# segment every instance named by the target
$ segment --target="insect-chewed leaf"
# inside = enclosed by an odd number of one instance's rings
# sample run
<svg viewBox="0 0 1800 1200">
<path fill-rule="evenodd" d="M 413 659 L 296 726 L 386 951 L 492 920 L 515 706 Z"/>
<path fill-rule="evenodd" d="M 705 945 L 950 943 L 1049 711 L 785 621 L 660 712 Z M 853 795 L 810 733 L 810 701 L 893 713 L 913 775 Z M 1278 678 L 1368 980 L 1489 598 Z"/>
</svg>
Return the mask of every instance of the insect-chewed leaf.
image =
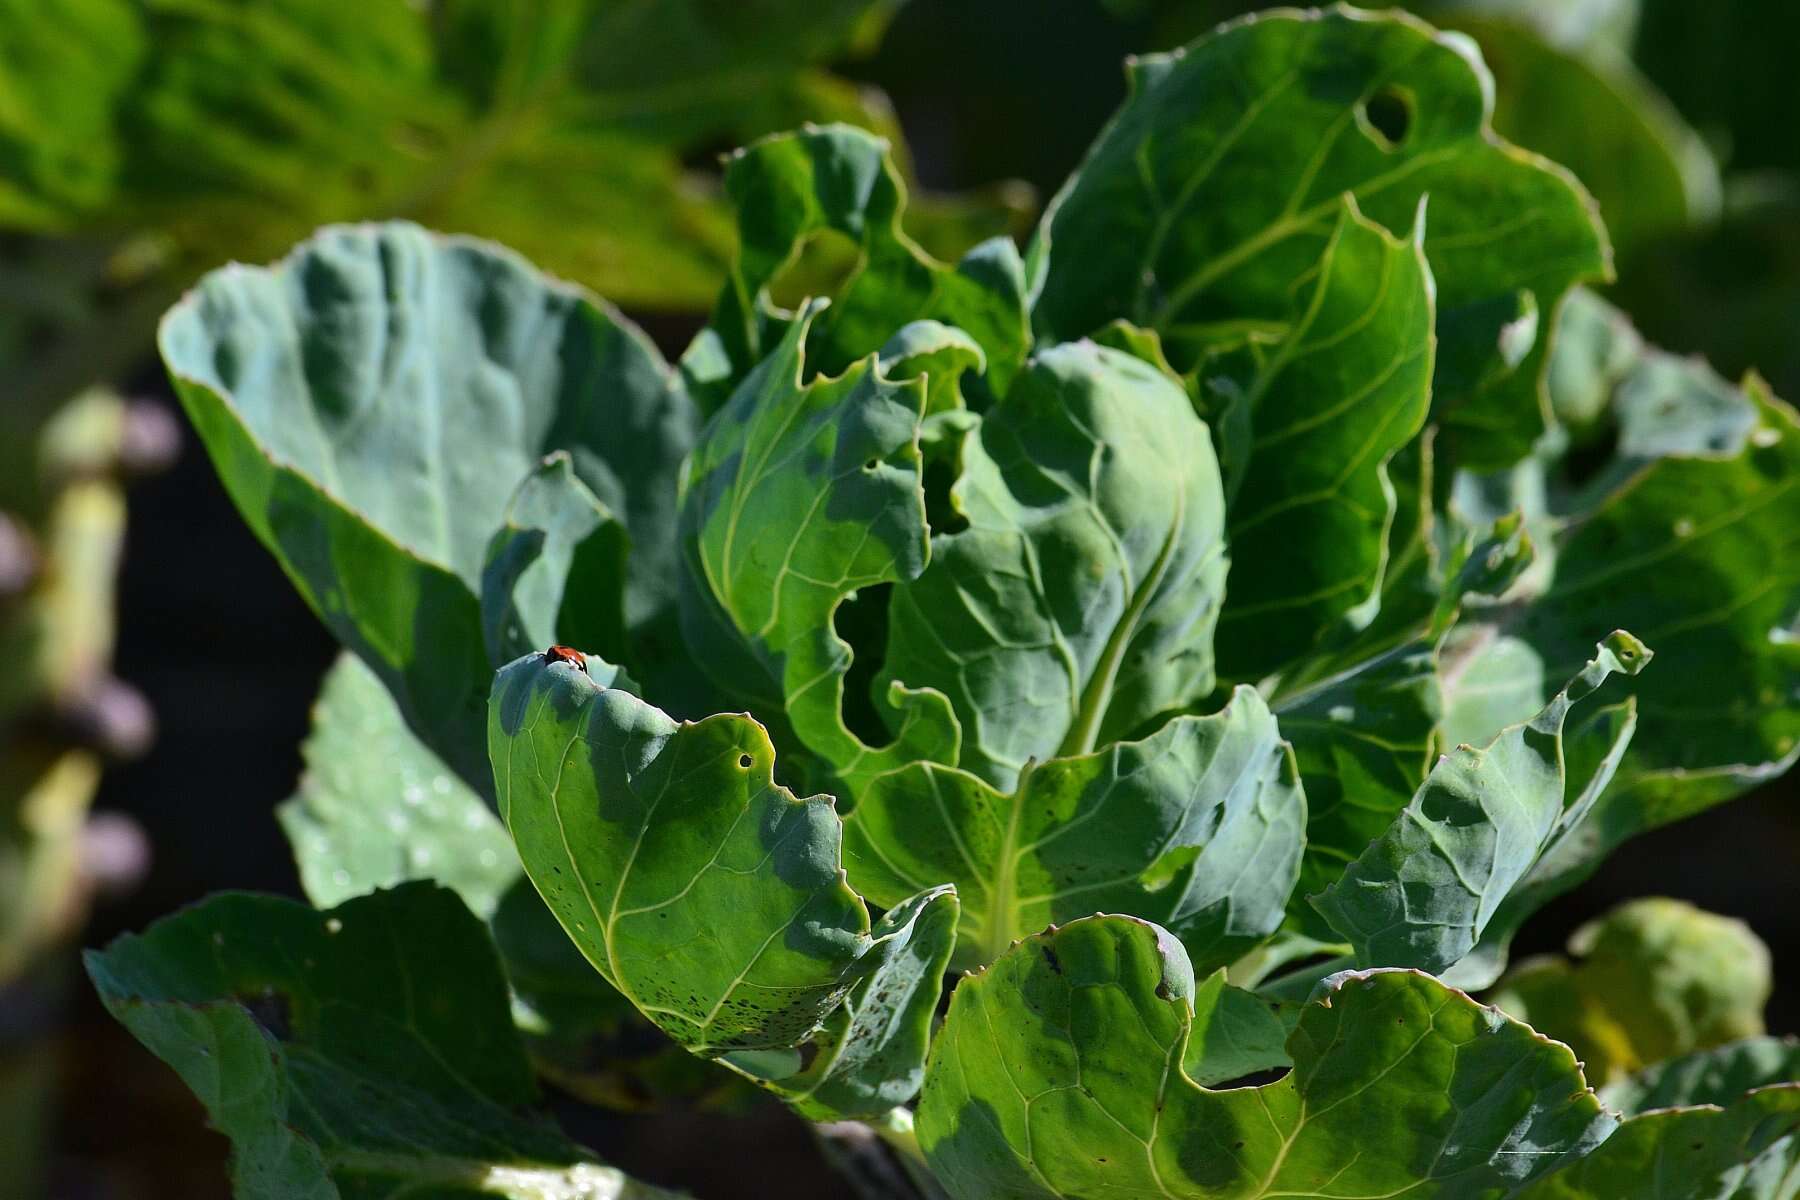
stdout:
<svg viewBox="0 0 1800 1200">
<path fill-rule="evenodd" d="M 814 1116 L 873 1115 L 905 1099 L 917 1085 L 933 1012 L 954 938 L 956 898 L 952 888 L 933 888 L 896 906 L 877 927 L 840 867 L 841 825 L 828 796 L 799 799 L 774 782 L 774 751 L 765 731 L 747 716 L 722 715 L 681 724 L 625 691 L 603 687 L 575 666 L 530 655 L 500 670 L 493 685 L 489 745 L 501 810 L 529 876 L 567 932 L 598 971 L 663 1030 L 693 1052 L 731 1065 Z"/>
<path fill-rule="evenodd" d="M 1161 332 L 1175 366 L 1185 371 L 1223 339 L 1288 319 L 1293 286 L 1313 267 L 1333 230 L 1344 193 L 1352 193 L 1364 214 L 1392 231 L 1410 227 L 1421 196 L 1429 196 L 1430 219 L 1424 246 L 1439 293 L 1434 402 L 1448 456 L 1457 463 L 1504 464 L 1525 455 L 1546 426 L 1547 407 L 1539 393 L 1546 341 L 1537 328 L 1573 283 L 1608 274 L 1611 254 L 1591 200 L 1568 173 L 1503 141 L 1491 131 L 1492 81 L 1468 40 L 1438 33 L 1411 16 L 1338 7 L 1322 11 L 1279 10 L 1236 21 L 1180 51 L 1138 59 L 1130 68 L 1130 96 L 1045 214 L 1029 261 L 1041 283 L 1032 318 L 1041 338 L 1082 336 L 1121 316 Z"/>
<path fill-rule="evenodd" d="M 988 963 L 1019 938 L 1051 923 L 1102 911 L 1124 913 L 1156 921 L 1179 937 L 1203 971 L 1224 965 L 1279 926 L 1298 872 L 1307 809 L 1292 756 L 1264 702 L 1253 689 L 1239 688 L 1224 711 L 1209 717 L 1179 716 L 1144 740 L 1115 743 L 1094 754 L 1030 765 L 1009 795 L 961 769 L 921 763 L 876 778 L 846 823 L 846 858 L 852 881 L 877 903 L 893 903 L 932 881 L 954 881 L 963 904 L 962 962 Z"/>
<path fill-rule="evenodd" d="M 822 303 L 801 313 L 776 351 L 750 375 L 711 421 L 689 461 L 680 500 L 683 559 L 682 627 L 716 684 L 765 714 L 784 717 L 802 743 L 847 779 L 859 779 L 916 759 L 954 760 L 958 735 L 955 719 L 941 695 L 913 696 L 893 746 L 872 749 L 846 726 L 843 715 L 844 682 L 853 654 L 831 623 L 839 605 L 859 589 L 917 576 L 929 555 L 919 438 L 926 384 L 923 378 L 891 382 L 873 356 L 836 378 L 803 382 L 806 333 Z"/>
<path fill-rule="evenodd" d="M 1214 685 L 1213 634 L 1227 569 L 1221 482 L 1208 432 L 1181 388 L 1160 371 L 1125 353 L 1084 342 L 1052 347 L 1035 355 L 1006 396 L 962 439 L 961 472 L 950 496 L 968 528 L 931 537 L 931 562 L 916 578 L 894 586 L 886 653 L 876 689 L 927 689 L 948 695 L 962 730 L 960 766 L 997 787 L 1011 789 L 1027 760 L 1084 754 L 1138 732 L 1149 720 L 1207 697 Z"/>
<path fill-rule="evenodd" d="M 902 232 L 904 190 L 884 140 L 850 125 L 827 125 L 767 137 L 741 150 L 727 163 L 725 189 L 738 214 L 738 254 L 709 326 L 682 361 L 692 389 L 714 409 L 786 335 L 796 315 L 775 309 L 767 288 L 812 236 L 829 231 L 849 237 L 861 252 L 857 268 L 809 337 L 807 349 L 815 370 L 838 372 L 883 346 L 891 335 L 911 321 L 929 319 L 962 329 L 984 353 L 989 387 L 1002 393 L 1023 361 L 1029 342 L 1023 265 L 1011 240 L 1000 236 L 977 246 L 955 267 L 935 261 Z"/>
<path fill-rule="evenodd" d="M 648 621 L 673 601 L 675 472 L 692 439 L 695 414 L 675 375 L 636 328 L 582 290 L 544 278 L 517 256 L 485 243 L 431 235 L 413 225 L 395 224 L 325 229 L 273 268 L 226 267 L 208 276 L 163 322 L 159 345 L 179 392 L 234 502 L 335 636 L 377 672 L 420 737 L 481 792 L 492 784 L 480 752 L 483 698 L 493 665 L 485 653 L 479 598 L 491 544 L 520 485 L 550 451 L 566 450 L 574 479 L 623 523 L 636 549 L 623 605 L 629 622 Z"/>
<path fill-rule="evenodd" d="M 1571 1052 L 1423 974 L 1396 970 L 1339 976 L 1300 1010 L 1284 1056 L 1267 1049 L 1267 1035 L 1235 1024 L 1243 1039 L 1217 1036 L 1242 1013 L 1245 994 L 1211 981 L 1199 987 L 1177 941 L 1152 924 L 1100 915 L 1028 939 L 958 988 L 933 1051 L 918 1112 L 919 1137 L 936 1175 L 957 1200 L 1117 1197 L 1202 1200 L 1275 1195 L 1302 1197 L 1410 1195 L 1438 1200 L 1506 1195 L 1602 1140 L 1615 1124 L 1586 1088 Z M 1210 1090 L 1195 1080 L 1216 1078 L 1218 1044 L 1263 1044 L 1261 1055 L 1232 1059 L 1240 1067 L 1293 1065 L 1283 1078 L 1257 1086 Z"/>
</svg>

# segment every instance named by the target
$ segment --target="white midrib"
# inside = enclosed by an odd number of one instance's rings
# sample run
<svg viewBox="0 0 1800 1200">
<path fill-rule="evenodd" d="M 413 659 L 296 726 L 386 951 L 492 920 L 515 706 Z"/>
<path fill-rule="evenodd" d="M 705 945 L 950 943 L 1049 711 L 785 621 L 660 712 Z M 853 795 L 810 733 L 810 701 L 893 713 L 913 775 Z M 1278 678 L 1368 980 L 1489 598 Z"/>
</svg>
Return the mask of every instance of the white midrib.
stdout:
<svg viewBox="0 0 1800 1200">
<path fill-rule="evenodd" d="M 1017 889 L 1018 844 L 1020 819 L 1032 775 L 1037 765 L 1035 760 L 1028 760 L 1022 768 L 1011 796 L 1010 812 L 997 859 L 995 871 L 989 885 L 990 908 L 984 950 L 984 961 L 991 962 L 997 959 L 1020 934 Z"/>
<path fill-rule="evenodd" d="M 1114 629 L 1093 675 L 1083 693 L 1076 718 L 1057 752 L 1059 757 L 1088 754 L 1094 750 L 1102 722 L 1112 698 L 1112 693 L 1123 658 L 1150 604 L 1166 575 L 1184 526 L 1186 494 L 1177 490 L 1175 511 L 1164 543 L 1153 565 L 1134 593 L 1130 605 Z"/>
</svg>

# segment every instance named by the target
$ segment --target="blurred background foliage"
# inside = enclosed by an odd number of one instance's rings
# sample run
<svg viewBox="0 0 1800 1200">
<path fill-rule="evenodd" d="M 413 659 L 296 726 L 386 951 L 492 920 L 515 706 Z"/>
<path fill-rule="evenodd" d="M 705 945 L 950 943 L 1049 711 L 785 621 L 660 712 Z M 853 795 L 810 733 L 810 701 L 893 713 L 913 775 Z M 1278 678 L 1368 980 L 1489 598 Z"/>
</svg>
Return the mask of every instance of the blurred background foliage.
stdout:
<svg viewBox="0 0 1800 1200">
<path fill-rule="evenodd" d="M 204 1133 L 180 1088 L 65 982 L 69 952 L 222 886 L 299 891 L 271 807 L 293 789 L 309 707 L 334 648 L 238 520 L 199 455 L 169 465 L 180 439 L 150 345 L 155 319 L 198 274 L 221 261 L 271 259 L 320 223 L 401 216 L 502 241 L 625 308 L 675 353 L 712 301 L 733 250 L 715 160 L 742 141 L 806 121 L 845 120 L 889 136 L 913 191 L 908 232 L 946 259 L 997 231 L 1021 236 L 1123 97 L 1122 57 L 1176 46 L 1255 6 L 1223 0 L 43 0 L 39 0 L 0 0 L 0 807 L 0 1177 L 25 1190 L 109 1198 L 222 1195 L 222 1141 Z M 1653 344 L 1706 358 L 1729 378 L 1755 366 L 1791 401 L 1800 391 L 1800 92 L 1791 79 L 1800 7 L 1783 0 L 1422 0 L 1407 7 L 1474 39 L 1495 72 L 1499 131 L 1571 168 L 1593 191 L 1614 239 L 1618 279 L 1604 290 Z M 1800 833 L 1789 782 L 1756 797 L 1644 839 L 1528 933 L 1525 950 L 1611 944 L 1581 926 L 1621 896 L 1669 891 L 1749 920 L 1774 949 L 1772 1025 L 1800 1027 L 1800 909 L 1791 900 Z M 655 1173 L 706 1193 L 708 1177 L 734 1181 L 747 1161 L 817 1162 L 793 1125 L 694 1114 L 683 1119 L 570 1126 L 616 1160 L 677 1163 Z M 153 864 L 138 889 L 82 920 L 94 889 L 133 881 L 146 856 L 121 814 L 147 831 Z M 848 267 L 839 244 L 810 251 L 784 292 Z M 1552 971 L 1537 1005 L 1573 987 Z M 136 480 L 129 533 L 123 489 Z"/>
</svg>

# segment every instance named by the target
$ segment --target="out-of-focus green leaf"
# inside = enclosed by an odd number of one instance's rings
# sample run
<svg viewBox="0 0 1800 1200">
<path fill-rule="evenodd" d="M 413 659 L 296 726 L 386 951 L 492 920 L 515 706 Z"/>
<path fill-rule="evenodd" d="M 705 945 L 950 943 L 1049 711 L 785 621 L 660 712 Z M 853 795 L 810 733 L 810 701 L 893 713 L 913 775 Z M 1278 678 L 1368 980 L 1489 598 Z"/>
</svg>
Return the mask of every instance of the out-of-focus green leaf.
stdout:
<svg viewBox="0 0 1800 1200">
<path fill-rule="evenodd" d="M 1748 1038 L 1719 1047 L 1687 1054 L 1646 1068 L 1630 1078 L 1604 1088 L 1600 1093 L 1604 1104 L 1630 1116 L 1665 1108 L 1700 1104 L 1726 1105 L 1749 1090 L 1800 1078 L 1800 1039 L 1762 1036 Z"/>
<path fill-rule="evenodd" d="M 634 548 L 623 608 L 633 625 L 650 621 L 673 600 L 675 473 L 691 441 L 695 417 L 676 377 L 636 327 L 580 290 L 547 280 L 518 257 L 480 242 L 433 237 L 411 225 L 327 229 L 273 269 L 232 267 L 214 273 L 164 320 L 160 345 L 178 391 L 240 512 L 334 634 L 383 678 L 419 737 L 483 793 L 492 781 L 480 749 L 491 660 L 485 652 L 480 599 L 491 542 L 509 518 L 514 494 L 547 453 L 567 451 L 574 479 L 629 530 Z M 567 555 L 569 572 L 588 564 L 579 550 Z M 576 627 L 591 630 L 593 612 L 581 612 Z"/>
<path fill-rule="evenodd" d="M 801 11 L 775 0 L 723 5 L 706 1 L 387 5 L 366 9 L 320 0 L 249 6 L 217 0 L 82 0 L 73 6 L 11 5 L 0 47 L 0 164 L 0 222 L 38 230 L 153 228 L 168 237 L 183 269 L 272 254 L 318 224 L 396 216 L 498 239 L 624 303 L 696 310 L 714 295 L 731 249 L 730 221 L 714 188 L 685 169 L 684 160 L 712 146 L 736 144 L 804 121 L 848 120 L 886 131 L 894 122 L 880 95 L 825 74 L 818 65 L 870 48 L 897 4 L 894 0 L 824 0 Z M 960 246 L 1005 207 L 984 201 L 949 206 Z"/>
<path fill-rule="evenodd" d="M 1517 1194 L 1521 1200 L 1634 1200 L 1652 1196 L 1659 1200 L 1786 1200 L 1794 1194 L 1793 1175 L 1800 1159 L 1800 1086 L 1790 1085 L 1754 1090 L 1724 1107 L 1675 1108 L 1640 1114 L 1626 1121 L 1595 1152 Z"/>
<path fill-rule="evenodd" d="M 1772 987 L 1769 950 L 1742 922 L 1708 913 L 1678 900 L 1653 898 L 1631 902 L 1574 932 L 1568 943 L 1569 958 L 1544 958 L 1521 963 L 1502 980 L 1490 1000 L 1511 1016 L 1570 1046 L 1581 1060 L 1590 1084 L 1606 1087 L 1651 1064 L 1764 1032 L 1762 1013 Z"/>
<path fill-rule="evenodd" d="M 1244 475 L 1232 483 L 1227 531 L 1230 543 L 1255 550 L 1235 557 L 1219 628 L 1220 669 L 1230 678 L 1255 680 L 1290 663 L 1341 623 L 1355 629 L 1367 625 L 1378 610 L 1397 498 L 1385 472 L 1389 458 L 1419 433 L 1429 406 L 1434 347 L 1432 279 L 1422 251 L 1424 212 L 1407 238 L 1396 238 L 1359 216 L 1353 201 L 1346 201 L 1316 269 L 1317 281 L 1292 312 L 1288 327 L 1277 340 L 1246 343 L 1254 367 L 1235 383 L 1247 445 L 1241 455 L 1230 447 L 1232 431 L 1215 430 L 1228 456 L 1245 461 Z M 1220 379 L 1203 367 L 1215 391 Z"/>
<path fill-rule="evenodd" d="M 342 655 L 326 676 L 314 708 L 311 732 L 302 747 L 304 770 L 295 795 L 279 808 L 279 817 L 292 847 L 306 895 L 319 908 L 331 907 L 354 897 L 411 880 L 431 879 L 457 893 L 477 917 L 487 921 L 522 873 L 509 836 L 485 803 L 408 730 L 378 677 L 355 656 Z"/>
<path fill-rule="evenodd" d="M 1178 941 L 1152 925 L 1120 917 L 1094 917 L 1027 939 L 988 970 L 960 984 L 933 1052 L 918 1115 L 919 1138 L 940 1181 L 957 1200 L 1052 1197 L 1386 1196 L 1440 1197 L 1505 1196 L 1601 1141 L 1615 1124 L 1589 1093 L 1570 1051 L 1420 973 L 1393 971 L 1341 976 L 1301 1011 L 1286 1048 L 1293 1070 L 1275 1082 L 1216 1091 L 1200 1086 L 1229 987 L 1199 986 Z"/>
<path fill-rule="evenodd" d="M 1576 503 L 1557 542 L 1557 570 L 1547 592 L 1530 603 L 1511 632 L 1538 653 L 1553 679 L 1602 620 L 1628 622 L 1654 644 L 1665 665 L 1636 689 L 1641 728 L 1618 784 L 1636 794 L 1641 829 L 1697 811 L 1785 768 L 1800 746 L 1800 649 L 1790 631 L 1800 606 L 1800 528 L 1785 503 L 1800 483 L 1800 418 L 1753 379 L 1745 391 L 1758 416 L 1754 428 L 1745 430 L 1729 405 L 1703 447 L 1672 446 L 1641 423 L 1636 427 L 1647 441 L 1662 440 L 1663 456 L 1620 461 L 1597 496 Z"/>
<path fill-rule="evenodd" d="M 1213 634 L 1227 569 L 1222 488 L 1209 436 L 1182 389 L 1157 370 L 1124 353 L 1081 342 L 1051 348 L 1036 354 L 1007 395 L 963 439 L 950 504 L 967 527 L 931 537 L 929 566 L 893 590 L 885 660 L 877 679 L 877 699 L 890 684 L 947 694 L 963 733 L 959 766 L 1001 789 L 1011 789 L 1028 760 L 1082 755 L 1141 732 L 1147 721 L 1204 699 L 1214 689 Z"/>
<path fill-rule="evenodd" d="M 1451 18 L 1449 25 L 1474 37 L 1496 81 L 1495 128 L 1507 138 L 1568 168 L 1594 194 L 1608 232 L 1622 257 L 1649 251 L 1657 237 L 1715 217 L 1720 204 L 1719 168 L 1701 139 L 1620 52 L 1562 50 L 1531 28 L 1509 19 Z"/>
<path fill-rule="evenodd" d="M 52 232 L 71 223 L 71 216 L 106 200 L 115 185 L 125 149 L 114 136 L 115 105 L 120 104 L 145 48 L 143 35 L 129 0 L 71 0 L 52 13 L 34 0 L 8 0 L 0 6 L 0 227 Z"/>
<path fill-rule="evenodd" d="M 855 265 L 831 309 L 814 321 L 807 344 L 808 366 L 816 372 L 835 373 L 878 349 L 904 324 L 926 318 L 965 330 L 985 352 L 990 389 L 1002 394 L 1022 362 L 1029 343 L 1023 265 L 1011 241 L 1000 237 L 977 246 L 955 267 L 934 261 L 901 228 L 905 194 L 885 141 L 854 127 L 836 125 L 769 137 L 742 150 L 728 163 L 724 184 L 738 216 L 739 249 L 709 327 L 684 362 L 697 395 L 717 408 L 754 366 L 780 343 L 797 315 L 777 308 L 769 287 L 810 241 L 828 233 L 849 239 L 856 251 Z"/>
<path fill-rule="evenodd" d="M 507 1015 L 505 979 L 485 931 L 452 892 L 422 883 L 357 899 L 324 913 L 282 898 L 244 894 L 221 895 L 87 956 L 87 968 L 110 1012 L 183 1077 L 232 1143 L 234 1192 L 247 1200 L 321 1200 L 396 1194 L 443 1198 L 488 1195 L 523 1200 L 578 1196 L 649 1200 L 673 1194 L 641 1185 L 600 1164 L 533 1111 L 539 1099 L 527 1060 Z"/>
<path fill-rule="evenodd" d="M 820 304 L 813 304 L 792 323 L 778 348 L 748 376 L 708 426 L 687 464 L 680 499 L 684 582 L 682 597 L 683 630 L 716 685 L 766 716 L 785 716 L 802 743 L 846 779 L 860 779 L 919 758 L 954 762 L 958 734 L 948 703 L 935 693 L 914 697 L 893 746 L 873 749 L 844 724 L 844 682 L 854 656 L 832 625 L 834 612 L 857 589 L 917 576 L 929 555 L 919 440 L 926 381 L 891 381 L 873 356 L 834 378 L 804 382 L 807 329 Z"/>
<path fill-rule="evenodd" d="M 1506 728 L 1481 750 L 1464 744 L 1438 762 L 1409 805 L 1328 890 L 1311 901 L 1333 928 L 1353 945 L 1359 965 L 1411 967 L 1443 974 L 1471 952 L 1501 904 L 1538 862 L 1557 833 L 1565 813 L 1564 723 L 1571 706 L 1595 691 L 1613 672 L 1634 676 L 1650 658 L 1649 650 L 1629 634 L 1616 631 L 1597 647 L 1592 658 L 1532 721 Z"/>
<path fill-rule="evenodd" d="M 1420 197 L 1430 195 L 1424 246 L 1437 287 L 1439 344 L 1434 379 L 1434 417 L 1444 427 L 1439 451 L 1456 464 L 1499 466 L 1525 455 L 1545 428 L 1548 413 L 1541 391 L 1548 320 L 1571 284 L 1609 274 L 1611 253 L 1589 197 L 1566 172 L 1499 139 L 1488 126 L 1492 82 L 1466 40 L 1436 33 L 1413 17 L 1338 7 L 1324 12 L 1277 11 L 1235 22 L 1179 52 L 1140 59 L 1131 68 L 1128 101 L 1046 213 L 1030 261 L 1039 285 L 1033 320 L 1042 337 L 1081 336 L 1120 316 L 1160 331 L 1176 366 L 1186 370 L 1206 351 L 1288 317 L 1293 286 L 1317 262 L 1347 191 L 1369 217 L 1392 230 L 1411 228 Z"/>
<path fill-rule="evenodd" d="M 1278 927 L 1298 872 L 1307 808 L 1291 753 L 1256 691 L 1240 687 L 1224 710 L 1210 718 L 1179 716 L 1145 740 L 1113 744 L 1099 753 L 1029 765 L 1009 795 L 952 766 L 920 763 L 875 778 L 846 823 L 846 862 L 853 883 L 877 904 L 894 904 L 923 887 L 953 881 L 963 904 L 960 961 L 972 966 L 990 962 L 1017 939 L 1053 923 L 1101 911 L 1126 913 L 1158 922 L 1181 939 L 1205 973 L 1226 964 Z"/>
<path fill-rule="evenodd" d="M 1800 1076 L 1800 1042 L 1758 1036 L 1663 1062 L 1601 1091 L 1602 1102 L 1630 1117 L 1600 1152 L 1527 1194 L 1528 1200 L 1636 1200 L 1645 1194 L 1681 1200 L 1790 1200 L 1800 1163 L 1800 1086 L 1791 1082 Z"/>
<path fill-rule="evenodd" d="M 493 688 L 489 744 L 502 812 L 530 877 L 570 937 L 599 972 L 656 1024 L 692 1052 L 735 1068 L 815 1118 L 877 1115 L 908 1099 L 918 1087 L 932 1017 L 956 933 L 955 890 L 936 887 L 895 906 L 873 927 L 864 901 L 847 885 L 840 863 L 841 825 L 828 796 L 799 799 L 773 782 L 774 750 L 764 730 L 748 717 L 722 715 L 683 725 L 624 691 L 604 687 L 578 666 L 531 655 L 500 670 Z"/>
</svg>

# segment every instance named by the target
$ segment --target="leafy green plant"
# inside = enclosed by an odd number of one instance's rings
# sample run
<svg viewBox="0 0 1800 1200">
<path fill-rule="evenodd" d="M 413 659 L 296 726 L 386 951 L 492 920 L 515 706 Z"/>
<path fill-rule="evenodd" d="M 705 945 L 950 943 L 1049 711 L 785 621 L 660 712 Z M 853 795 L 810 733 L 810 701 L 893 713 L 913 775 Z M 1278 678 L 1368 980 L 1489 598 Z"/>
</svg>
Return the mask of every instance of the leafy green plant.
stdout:
<svg viewBox="0 0 1800 1200">
<path fill-rule="evenodd" d="M 1739 929 L 1735 971 L 1710 968 L 1718 920 L 1673 904 L 1623 910 L 1572 945 L 1582 962 L 1507 965 L 1518 929 L 1630 836 L 1722 802 L 1794 761 L 1800 418 L 1753 376 L 1737 386 L 1645 345 L 1598 295 L 1612 252 L 1593 200 L 1570 173 L 1493 132 L 1491 83 L 1469 44 L 1400 14 L 1269 12 L 1130 67 L 1130 95 L 1020 252 L 1003 238 L 941 263 L 906 235 L 900 177 L 881 140 L 837 124 L 755 141 L 728 164 L 740 246 L 709 325 L 674 365 L 614 309 L 493 245 L 397 224 L 326 228 L 274 267 L 217 271 L 164 318 L 160 347 L 183 403 L 243 516 L 346 650 L 322 696 L 300 793 L 282 813 L 318 912 L 269 898 L 219 897 L 89 957 L 108 1007 L 192 1082 L 234 1144 L 240 1195 L 650 1195 L 531 1120 L 528 1064 L 591 1099 L 610 1094 L 589 1050 L 635 1021 L 819 1122 L 867 1124 L 921 1196 L 1780 1196 L 1800 1157 L 1793 1046 L 1763 1037 L 1761 946 Z M 782 308 L 770 287 L 823 231 L 852 239 L 859 263 L 834 297 Z"/>
</svg>

